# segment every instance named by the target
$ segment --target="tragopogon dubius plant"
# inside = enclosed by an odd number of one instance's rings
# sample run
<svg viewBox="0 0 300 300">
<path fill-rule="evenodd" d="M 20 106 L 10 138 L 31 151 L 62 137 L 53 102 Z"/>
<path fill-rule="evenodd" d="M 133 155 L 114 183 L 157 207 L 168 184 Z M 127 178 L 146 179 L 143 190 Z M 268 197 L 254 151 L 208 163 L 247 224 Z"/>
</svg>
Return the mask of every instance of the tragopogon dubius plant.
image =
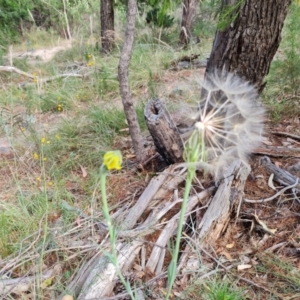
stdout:
<svg viewBox="0 0 300 300">
<path fill-rule="evenodd" d="M 192 146 L 201 150 L 197 161 L 191 161 L 185 156 L 186 162 L 196 164 L 208 172 L 217 177 L 221 167 L 228 165 L 232 160 L 239 159 L 247 163 L 250 154 L 254 148 L 258 146 L 262 139 L 263 125 L 264 109 L 259 100 L 255 87 L 242 80 L 237 76 L 232 74 L 219 71 L 215 71 L 206 77 L 205 81 L 203 82 L 200 102 L 188 115 L 193 121 L 192 135 L 199 135 L 198 140 L 200 141 L 197 146 Z M 185 146 L 191 147 L 189 140 Z"/>
<path fill-rule="evenodd" d="M 202 88 L 201 101 L 191 116 L 192 122 L 191 134 L 186 142 L 183 157 L 187 165 L 188 170 L 183 200 L 180 215 L 175 246 L 172 252 L 172 259 L 168 269 L 168 287 L 165 299 L 169 299 L 176 276 L 177 264 L 183 225 L 184 224 L 185 212 L 193 178 L 195 177 L 197 167 L 200 167 L 216 177 L 219 175 L 219 170 L 235 159 L 239 159 L 247 163 L 248 154 L 260 143 L 263 127 L 263 120 L 264 110 L 262 106 L 259 102 L 258 95 L 254 87 L 243 81 L 236 76 L 231 74 L 216 71 L 212 74 L 207 76 Z"/>
</svg>

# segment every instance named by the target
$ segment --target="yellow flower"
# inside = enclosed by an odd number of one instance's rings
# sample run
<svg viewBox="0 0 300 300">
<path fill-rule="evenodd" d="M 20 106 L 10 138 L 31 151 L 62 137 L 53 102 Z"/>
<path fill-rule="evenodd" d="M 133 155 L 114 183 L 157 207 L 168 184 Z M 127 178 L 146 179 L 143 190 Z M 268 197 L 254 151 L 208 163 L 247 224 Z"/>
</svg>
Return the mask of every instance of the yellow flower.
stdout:
<svg viewBox="0 0 300 300">
<path fill-rule="evenodd" d="M 87 64 L 88 67 L 90 67 L 94 65 L 96 63 L 93 61 L 89 61 Z"/>
<path fill-rule="evenodd" d="M 60 138 L 61 137 L 57 134 L 56 133 L 55 137 L 58 141 Z"/>
<path fill-rule="evenodd" d="M 33 154 L 33 158 L 36 160 L 40 159 L 39 158 L 39 156 L 36 152 Z"/>
<path fill-rule="evenodd" d="M 46 138 L 44 137 L 41 138 L 41 142 L 43 145 L 46 141 Z"/>
<path fill-rule="evenodd" d="M 47 161 L 47 158 L 45 157 L 44 156 L 43 161 Z"/>
<path fill-rule="evenodd" d="M 103 158 L 103 165 L 109 170 L 119 170 L 121 169 L 122 161 L 122 155 L 120 151 L 118 150 L 116 151 L 110 151 L 106 152 Z"/>
<path fill-rule="evenodd" d="M 62 105 L 60 104 L 57 105 L 57 110 L 60 111 L 62 111 Z"/>
<path fill-rule="evenodd" d="M 52 180 L 51 182 L 50 180 L 48 183 L 49 186 L 52 186 L 53 184 Z"/>
<path fill-rule="evenodd" d="M 42 178 L 38 177 L 35 179 L 40 182 L 42 180 L 40 179 Z"/>
</svg>

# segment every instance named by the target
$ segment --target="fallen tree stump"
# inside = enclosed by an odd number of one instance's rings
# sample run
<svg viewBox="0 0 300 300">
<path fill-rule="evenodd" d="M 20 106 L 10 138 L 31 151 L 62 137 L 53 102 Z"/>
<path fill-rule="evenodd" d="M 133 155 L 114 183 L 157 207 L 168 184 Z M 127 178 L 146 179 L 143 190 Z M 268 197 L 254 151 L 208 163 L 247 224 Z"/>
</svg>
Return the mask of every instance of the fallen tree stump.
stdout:
<svg viewBox="0 0 300 300">
<path fill-rule="evenodd" d="M 153 99 L 146 105 L 144 114 L 147 126 L 152 137 L 156 148 L 159 153 L 164 159 L 168 164 L 173 164 L 178 162 L 182 160 L 183 147 L 183 143 L 177 128 L 175 124 L 167 111 L 159 99 Z"/>
</svg>

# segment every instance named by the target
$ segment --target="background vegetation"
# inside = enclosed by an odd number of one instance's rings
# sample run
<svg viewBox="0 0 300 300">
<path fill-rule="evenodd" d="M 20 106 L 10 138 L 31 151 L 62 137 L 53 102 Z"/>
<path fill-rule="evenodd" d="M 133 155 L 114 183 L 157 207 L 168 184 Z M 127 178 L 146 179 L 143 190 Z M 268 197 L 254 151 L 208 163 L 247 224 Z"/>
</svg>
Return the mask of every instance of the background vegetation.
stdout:
<svg viewBox="0 0 300 300">
<path fill-rule="evenodd" d="M 103 153 L 112 148 L 124 150 L 126 173 L 108 177 L 108 197 L 111 207 L 116 207 L 128 194 L 132 195 L 138 186 L 143 186 L 149 175 L 143 172 L 137 173 L 130 168 L 133 156 L 128 137 L 128 130 L 120 100 L 117 76 L 117 68 L 126 13 L 124 2 L 118 1 L 116 7 L 116 45 L 111 54 L 104 56 L 99 52 L 99 0 L 66 0 L 68 16 L 73 38 L 72 47 L 60 53 L 47 62 L 31 57 L 31 53 L 41 47 L 47 48 L 65 43 L 65 20 L 63 14 L 63 2 L 56 0 L 0 0 L 0 61 L 2 65 L 12 65 L 33 75 L 33 79 L 14 73 L 1 73 L 0 102 L 0 144 L 8 158 L 0 160 L 0 186 L 0 248 L 1 268 L 17 255 L 25 255 L 28 248 L 34 242 L 35 252 L 42 253 L 35 261 L 38 272 L 55 262 L 64 261 L 64 267 L 59 281 L 54 282 L 56 296 L 62 291 L 80 264 L 84 253 L 78 250 L 71 259 L 62 251 L 50 250 L 59 248 L 51 230 L 52 223 L 60 219 L 62 228 L 67 232 L 77 222 L 79 214 L 92 215 L 96 208 L 99 212 L 99 169 Z M 130 69 L 130 83 L 140 124 L 145 133 L 143 109 L 146 102 L 150 97 L 161 96 L 172 111 L 183 105 L 182 97 L 193 98 L 186 90 L 187 84 L 172 86 L 173 75 L 167 72 L 172 62 L 185 55 L 199 54 L 201 59 L 208 58 L 216 26 L 215 18 L 219 5 L 218 1 L 200 1 L 194 24 L 192 41 L 187 49 L 177 49 L 182 9 L 176 1 L 166 9 L 159 5 L 159 1 L 140 1 L 135 44 Z M 299 118 L 300 81 L 300 41 L 298 32 L 300 27 L 300 6 L 295 2 L 292 6 L 283 33 L 283 41 L 271 68 L 263 98 L 269 110 L 272 122 L 278 122 L 292 113 Z M 207 299 L 242 299 L 241 290 L 226 280 L 219 286 L 219 276 L 212 276 L 206 285 L 191 284 L 192 292 Z M 40 85 L 38 79 L 70 72 L 87 76 L 59 78 Z M 14 270 L 14 276 L 25 274 L 31 267 L 23 260 Z M 41 298 L 49 292 L 40 288 Z M 35 232 L 39 234 L 40 240 L 34 241 Z M 291 290 L 297 285 L 298 281 L 291 284 Z"/>
</svg>

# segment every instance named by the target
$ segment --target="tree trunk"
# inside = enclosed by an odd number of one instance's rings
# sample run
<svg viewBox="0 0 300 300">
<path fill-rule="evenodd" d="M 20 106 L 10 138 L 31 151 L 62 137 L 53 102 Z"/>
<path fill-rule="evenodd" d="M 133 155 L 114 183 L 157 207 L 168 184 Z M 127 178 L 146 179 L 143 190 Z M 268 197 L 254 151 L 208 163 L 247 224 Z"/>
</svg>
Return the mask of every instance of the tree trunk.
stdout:
<svg viewBox="0 0 300 300">
<path fill-rule="evenodd" d="M 236 5 L 240 1 L 241 5 L 237 9 L 237 16 L 231 20 L 227 20 L 228 24 L 224 30 L 219 29 L 216 34 L 206 72 L 208 73 L 212 72 L 216 69 L 222 70 L 237 74 L 245 80 L 255 85 L 259 93 L 263 90 L 265 84 L 263 80 L 268 73 L 271 62 L 279 46 L 281 39 L 281 33 L 283 25 L 291 0 L 247 0 L 243 1 L 237 0 L 223 0 L 223 10 L 221 13 L 221 20 L 224 15 L 224 7 L 234 7 L 229 5 Z M 231 15 L 235 15 L 234 10 Z"/>
<path fill-rule="evenodd" d="M 179 45 L 185 45 L 185 46 L 189 44 L 191 36 L 191 30 L 192 24 L 195 14 L 197 4 L 197 0 L 184 0 L 182 18 L 181 26 L 181 30 L 179 38 Z"/>
<path fill-rule="evenodd" d="M 101 26 L 101 41 L 102 51 L 105 53 L 109 53 L 111 50 L 113 46 L 114 40 L 114 9 L 113 5 L 114 1 L 112 0 L 101 0 L 100 16 Z"/>
<path fill-rule="evenodd" d="M 136 0 L 128 0 L 127 16 L 127 20 L 124 43 L 119 63 L 118 70 L 118 74 L 120 89 L 121 96 L 124 109 L 129 128 L 129 130 L 132 140 L 133 146 L 137 160 L 141 162 L 145 157 L 143 140 L 140 129 L 137 117 L 131 97 L 130 87 L 129 89 L 128 73 L 129 65 L 132 53 L 133 43 L 134 39 L 135 23 L 136 13 L 137 9 Z"/>
</svg>

